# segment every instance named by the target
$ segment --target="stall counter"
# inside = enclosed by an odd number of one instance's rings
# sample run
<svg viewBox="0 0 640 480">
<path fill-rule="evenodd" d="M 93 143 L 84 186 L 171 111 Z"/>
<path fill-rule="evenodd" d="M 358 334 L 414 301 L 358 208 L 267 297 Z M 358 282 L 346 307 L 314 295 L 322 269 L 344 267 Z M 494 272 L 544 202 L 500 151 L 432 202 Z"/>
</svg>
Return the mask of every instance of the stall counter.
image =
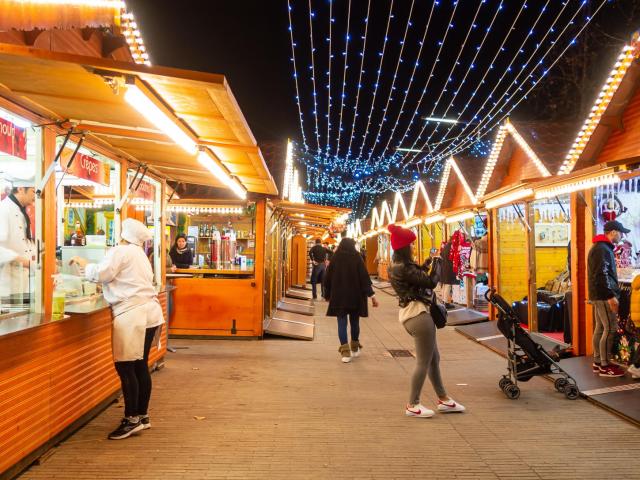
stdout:
<svg viewBox="0 0 640 480">
<path fill-rule="evenodd" d="M 0 323 L 0 394 L 0 477 L 13 477 L 46 451 L 107 406 L 119 393 L 120 384 L 114 368 L 111 349 L 111 312 L 107 305 L 86 314 L 71 314 L 64 320 L 52 321 L 43 315 L 31 314 L 14 316 L 8 319 L 13 325 Z M 153 346 L 149 358 L 149 365 L 159 362 L 166 353 L 167 328 L 164 323 L 160 349 Z M 166 292 L 162 291 L 158 296 L 164 312 L 166 312 Z"/>
</svg>

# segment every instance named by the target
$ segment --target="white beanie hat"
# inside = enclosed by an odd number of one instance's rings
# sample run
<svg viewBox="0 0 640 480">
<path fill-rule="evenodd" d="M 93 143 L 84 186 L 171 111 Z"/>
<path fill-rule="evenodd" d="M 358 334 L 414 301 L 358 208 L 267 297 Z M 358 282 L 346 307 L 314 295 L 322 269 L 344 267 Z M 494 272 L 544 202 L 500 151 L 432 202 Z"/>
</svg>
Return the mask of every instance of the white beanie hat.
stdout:
<svg viewBox="0 0 640 480">
<path fill-rule="evenodd" d="M 153 238 L 153 234 L 144 224 L 137 220 L 129 218 L 127 218 L 122 223 L 121 237 L 129 243 L 141 246 L 144 242 Z"/>
</svg>

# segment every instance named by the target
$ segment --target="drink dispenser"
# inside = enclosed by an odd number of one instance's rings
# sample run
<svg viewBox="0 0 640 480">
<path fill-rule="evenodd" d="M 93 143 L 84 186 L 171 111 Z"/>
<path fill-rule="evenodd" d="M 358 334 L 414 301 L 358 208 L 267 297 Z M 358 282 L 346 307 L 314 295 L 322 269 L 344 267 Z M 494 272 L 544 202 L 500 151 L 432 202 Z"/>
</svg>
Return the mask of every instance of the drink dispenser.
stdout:
<svg viewBox="0 0 640 480">
<path fill-rule="evenodd" d="M 214 226 L 211 232 L 210 245 L 210 267 L 215 269 L 220 268 L 221 262 L 221 238 L 220 231 Z"/>
</svg>

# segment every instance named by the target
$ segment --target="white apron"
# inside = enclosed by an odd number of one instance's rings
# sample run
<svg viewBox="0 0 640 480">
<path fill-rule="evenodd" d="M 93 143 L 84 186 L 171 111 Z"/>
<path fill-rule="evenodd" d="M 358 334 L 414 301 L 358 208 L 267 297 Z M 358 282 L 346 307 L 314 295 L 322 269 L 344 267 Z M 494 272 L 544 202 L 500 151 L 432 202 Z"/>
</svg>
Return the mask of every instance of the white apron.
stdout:
<svg viewBox="0 0 640 480">
<path fill-rule="evenodd" d="M 34 243 L 27 236 L 25 219 L 17 205 L 7 197 L 0 204 L 0 297 L 9 297 L 13 295 L 23 295 L 32 293 L 34 284 L 33 279 L 33 270 L 23 266 L 13 261 L 16 257 L 20 256 L 35 260 Z"/>
<path fill-rule="evenodd" d="M 113 357 L 115 362 L 142 360 L 144 355 L 144 345 L 146 329 L 156 326 L 161 326 L 164 322 L 162 309 L 157 299 L 154 299 L 146 303 L 135 306 L 117 315 L 114 311 L 112 342 Z M 158 328 L 152 344 L 160 348 L 161 328 Z"/>
</svg>

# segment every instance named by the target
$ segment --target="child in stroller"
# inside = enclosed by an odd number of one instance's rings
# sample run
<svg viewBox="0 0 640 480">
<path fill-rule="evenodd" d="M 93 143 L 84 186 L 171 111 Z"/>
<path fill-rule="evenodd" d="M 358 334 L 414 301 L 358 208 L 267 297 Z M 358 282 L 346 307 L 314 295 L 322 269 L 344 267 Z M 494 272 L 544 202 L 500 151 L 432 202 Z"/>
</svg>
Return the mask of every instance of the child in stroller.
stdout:
<svg viewBox="0 0 640 480">
<path fill-rule="evenodd" d="M 580 393 L 575 380 L 565 371 L 561 368 L 554 358 L 558 356 L 548 353 L 521 327 L 519 318 L 507 301 L 492 288 L 485 293 L 485 298 L 498 309 L 497 327 L 508 341 L 508 374 L 502 376 L 499 382 L 499 387 L 508 398 L 513 399 L 519 398 L 520 392 L 518 381 L 526 382 L 536 375 L 552 375 L 557 376 L 554 385 L 557 391 L 565 394 L 568 399 L 577 399 Z"/>
</svg>

